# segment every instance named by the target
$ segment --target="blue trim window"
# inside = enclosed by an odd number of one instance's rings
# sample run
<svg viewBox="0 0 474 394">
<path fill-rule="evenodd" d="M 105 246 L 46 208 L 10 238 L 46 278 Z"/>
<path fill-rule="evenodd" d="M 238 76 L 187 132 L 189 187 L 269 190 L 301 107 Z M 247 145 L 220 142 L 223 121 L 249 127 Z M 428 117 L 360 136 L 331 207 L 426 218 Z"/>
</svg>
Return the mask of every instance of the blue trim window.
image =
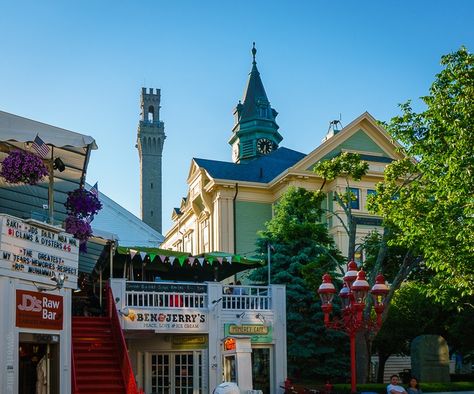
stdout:
<svg viewBox="0 0 474 394">
<path fill-rule="evenodd" d="M 359 210 L 360 208 L 360 189 L 356 188 L 349 188 L 349 190 L 352 194 L 352 196 L 350 203 L 350 208 Z M 352 198 L 356 197 L 353 200 Z"/>
</svg>

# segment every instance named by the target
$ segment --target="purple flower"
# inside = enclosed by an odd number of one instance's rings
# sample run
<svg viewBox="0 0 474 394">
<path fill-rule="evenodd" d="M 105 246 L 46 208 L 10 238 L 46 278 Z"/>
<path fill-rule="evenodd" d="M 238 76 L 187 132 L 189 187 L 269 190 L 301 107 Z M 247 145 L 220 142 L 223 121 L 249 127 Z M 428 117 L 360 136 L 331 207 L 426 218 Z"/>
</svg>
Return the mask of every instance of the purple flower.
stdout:
<svg viewBox="0 0 474 394">
<path fill-rule="evenodd" d="M 68 216 L 65 221 L 65 229 L 67 233 L 73 234 L 75 238 L 81 242 L 86 242 L 88 238 L 92 235 L 92 230 L 90 224 L 85 220 L 78 218 L 74 216 Z"/>
<path fill-rule="evenodd" d="M 0 171 L 0 175 L 9 183 L 24 183 L 34 185 L 45 176 L 48 175 L 48 170 L 41 158 L 29 152 L 19 150 L 15 150 L 10 152 L 6 158 L 2 162 L 2 167 Z"/>
<path fill-rule="evenodd" d="M 68 193 L 68 197 L 64 205 L 65 205 L 69 215 L 72 215 L 82 219 L 89 219 L 89 222 L 93 220 L 94 215 L 102 208 L 102 204 L 96 196 L 85 189 L 80 188 Z"/>
</svg>

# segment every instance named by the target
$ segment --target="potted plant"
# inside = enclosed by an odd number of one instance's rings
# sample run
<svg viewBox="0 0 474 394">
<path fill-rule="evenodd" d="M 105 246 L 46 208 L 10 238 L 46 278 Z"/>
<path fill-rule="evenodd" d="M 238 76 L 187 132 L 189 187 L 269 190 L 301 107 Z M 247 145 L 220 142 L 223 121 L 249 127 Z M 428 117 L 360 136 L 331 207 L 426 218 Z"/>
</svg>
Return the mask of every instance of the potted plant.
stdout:
<svg viewBox="0 0 474 394">
<path fill-rule="evenodd" d="M 16 184 L 17 183 L 23 183 L 31 185 L 35 185 L 39 181 L 48 174 L 48 170 L 43 161 L 43 160 L 34 154 L 23 150 L 12 150 L 2 162 L 0 174 L 8 183 Z"/>
<path fill-rule="evenodd" d="M 89 222 L 93 220 L 94 215 L 102 208 L 102 204 L 96 196 L 83 188 L 79 188 L 71 192 L 68 192 L 68 197 L 64 205 L 65 205 L 69 215 L 71 215 L 81 219 L 88 219 Z"/>
</svg>

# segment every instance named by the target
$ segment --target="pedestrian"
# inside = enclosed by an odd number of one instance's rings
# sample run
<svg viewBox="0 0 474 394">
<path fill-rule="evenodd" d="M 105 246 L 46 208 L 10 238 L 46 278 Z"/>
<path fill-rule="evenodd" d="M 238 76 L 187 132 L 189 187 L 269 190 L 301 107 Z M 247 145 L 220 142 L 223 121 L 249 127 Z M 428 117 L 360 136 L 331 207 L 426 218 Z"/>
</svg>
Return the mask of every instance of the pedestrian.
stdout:
<svg viewBox="0 0 474 394">
<path fill-rule="evenodd" d="M 412 376 L 410 379 L 408 388 L 407 389 L 407 393 L 410 394 L 422 394 L 422 390 L 420 389 L 418 381 L 416 377 Z"/>
<path fill-rule="evenodd" d="M 387 387 L 387 394 L 407 394 L 407 392 L 403 387 L 399 385 L 399 379 L 398 375 L 392 375 L 390 379 L 390 383 Z"/>
</svg>

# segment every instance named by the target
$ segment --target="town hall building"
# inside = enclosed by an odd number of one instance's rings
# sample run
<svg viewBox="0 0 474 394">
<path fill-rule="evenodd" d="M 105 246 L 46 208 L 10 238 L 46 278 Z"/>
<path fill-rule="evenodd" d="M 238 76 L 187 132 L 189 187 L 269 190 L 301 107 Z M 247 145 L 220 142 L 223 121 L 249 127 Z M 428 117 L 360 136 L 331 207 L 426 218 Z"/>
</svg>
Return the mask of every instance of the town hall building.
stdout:
<svg viewBox="0 0 474 394">
<path fill-rule="evenodd" d="M 349 186 L 356 199 L 351 206 L 357 225 L 357 242 L 374 229 L 380 229 L 381 220 L 368 212 L 366 202 L 367 196 L 374 192 L 376 183 L 382 180 L 385 166 L 394 160 L 400 159 L 399 146 L 367 111 L 339 130 L 334 123 L 320 145 L 315 141 L 308 141 L 307 145 L 316 147 L 307 154 L 282 146 L 283 136 L 288 130 L 280 131 L 276 120 L 278 113 L 270 104 L 256 63 L 256 48 L 252 48 L 253 62 L 243 97 L 234 110 L 234 124 L 229 141 L 233 160 L 228 162 L 197 158 L 192 159 L 187 179 L 188 191 L 172 214 L 173 225 L 166 233 L 163 248 L 195 254 L 218 251 L 248 256 L 254 255 L 257 232 L 264 229 L 264 224 L 272 218 L 274 206 L 290 186 L 301 187 L 310 190 L 319 190 L 323 184 L 323 179 L 311 171 L 316 163 L 333 158 L 344 152 L 358 153 L 369 165 L 368 173 L 359 181 L 353 181 Z M 323 191 L 327 193 L 323 208 L 328 212 L 325 218 L 329 231 L 342 253 L 346 255 L 348 248 L 348 238 L 342 224 L 334 217 L 334 213 L 345 219 L 344 210 L 332 199 L 335 191 L 344 192 L 348 185 L 343 177 L 324 184 Z"/>
</svg>

